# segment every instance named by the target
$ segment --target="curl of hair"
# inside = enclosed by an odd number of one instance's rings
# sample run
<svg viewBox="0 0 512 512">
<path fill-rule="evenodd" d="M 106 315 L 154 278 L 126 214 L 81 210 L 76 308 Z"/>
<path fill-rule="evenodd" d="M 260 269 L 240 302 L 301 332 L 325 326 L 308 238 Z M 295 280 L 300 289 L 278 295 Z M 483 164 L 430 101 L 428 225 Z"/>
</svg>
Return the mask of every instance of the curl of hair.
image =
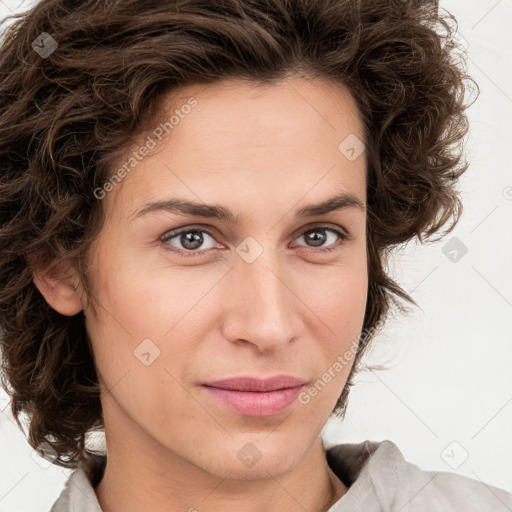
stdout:
<svg viewBox="0 0 512 512">
<path fill-rule="evenodd" d="M 28 441 L 34 449 L 46 442 L 59 454 L 53 464 L 74 469 L 86 457 L 86 433 L 104 428 L 97 372 L 83 313 L 65 317 L 51 308 L 34 285 L 30 263 L 35 253 L 49 263 L 72 260 L 80 271 L 87 296 L 92 295 L 87 255 L 104 223 L 104 211 L 93 191 L 107 180 L 120 153 L 153 123 L 166 94 L 186 85 L 213 83 L 233 77 L 257 83 L 273 83 L 291 76 L 319 77 L 346 85 L 353 94 L 364 121 L 367 168 L 367 242 L 369 289 L 361 342 L 347 383 L 334 411 L 344 416 L 344 404 L 365 350 L 393 306 L 404 312 L 402 302 L 416 303 L 388 274 L 386 261 L 393 248 L 416 237 L 423 242 L 445 227 L 443 236 L 454 228 L 462 210 L 455 184 L 468 165 L 463 158 L 468 86 L 475 83 L 466 75 L 464 54 L 454 41 L 456 22 L 449 13 L 439 13 L 435 2 L 394 0 L 178 0 L 159 2 L 146 0 L 42 0 L 28 11 L 2 20 L 16 19 L 3 33 L 0 50 L 0 344 L 2 355 L 2 385 L 12 397 L 12 413 L 21 427 L 18 415 L 25 412 L 30 417 Z M 51 35 L 59 46 L 44 59 L 30 45 L 43 31 Z"/>
</svg>

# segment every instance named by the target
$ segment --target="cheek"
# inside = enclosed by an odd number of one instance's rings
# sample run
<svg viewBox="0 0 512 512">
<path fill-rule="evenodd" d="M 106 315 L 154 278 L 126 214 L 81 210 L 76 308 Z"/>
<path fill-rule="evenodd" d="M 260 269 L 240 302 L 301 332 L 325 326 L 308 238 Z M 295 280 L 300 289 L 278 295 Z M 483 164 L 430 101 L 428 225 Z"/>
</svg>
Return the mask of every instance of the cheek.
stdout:
<svg viewBox="0 0 512 512">
<path fill-rule="evenodd" d="M 331 411 L 339 396 L 349 374 L 358 348 L 366 310 L 367 290 L 368 283 L 365 262 L 361 265 L 339 267 L 320 279 L 317 275 L 315 293 L 311 293 L 305 301 L 313 313 L 309 317 L 314 324 L 310 329 L 317 341 L 312 357 L 316 357 L 319 363 L 317 376 L 317 384 L 310 389 L 311 393 L 307 392 L 306 400 L 310 399 L 314 409 L 325 407 Z"/>
<path fill-rule="evenodd" d="M 136 338 L 160 335 L 165 328 L 163 324 L 172 321 L 174 306 L 179 303 L 178 297 L 183 294 L 184 286 L 163 268 L 158 268 L 146 259 L 142 257 L 141 252 L 113 246 L 105 246 L 102 254 L 97 257 L 95 264 L 98 270 L 95 276 L 96 285 L 101 317 L 105 326 L 115 330 L 124 329 L 125 336 L 130 333 Z"/>
<path fill-rule="evenodd" d="M 352 335 L 357 335 L 362 327 L 366 306 L 368 287 L 368 279 L 366 265 L 366 260 L 363 256 L 359 261 L 353 264 L 347 261 L 343 261 L 335 266 L 322 268 L 317 270 L 313 269 L 301 278 L 300 289 L 304 301 L 315 315 L 325 323 L 328 338 L 336 337 L 338 342 Z"/>
<path fill-rule="evenodd" d="M 192 322 L 196 317 L 200 302 L 215 283 L 214 277 L 191 280 L 191 273 L 173 272 L 168 268 L 148 268 L 142 264 L 136 265 L 118 256 L 116 266 L 104 266 L 102 274 L 98 276 L 98 318 L 87 315 L 87 327 L 93 346 L 98 367 L 107 385 L 113 385 L 129 371 L 131 381 L 138 382 L 140 386 L 148 379 L 158 378 L 153 369 L 160 366 L 177 368 L 174 350 L 179 350 L 182 359 L 187 360 L 187 351 L 193 350 L 194 344 L 189 342 L 194 335 L 197 322 Z M 151 366 L 145 367 L 144 362 L 150 362 Z"/>
</svg>

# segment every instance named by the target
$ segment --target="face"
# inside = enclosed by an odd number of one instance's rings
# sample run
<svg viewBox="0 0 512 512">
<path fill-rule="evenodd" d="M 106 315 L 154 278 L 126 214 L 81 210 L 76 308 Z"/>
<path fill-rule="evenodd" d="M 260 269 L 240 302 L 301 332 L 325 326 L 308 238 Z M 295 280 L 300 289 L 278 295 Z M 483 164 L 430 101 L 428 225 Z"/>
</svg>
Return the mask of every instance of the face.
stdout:
<svg viewBox="0 0 512 512">
<path fill-rule="evenodd" d="M 178 110 L 168 131 L 156 129 L 141 139 L 151 153 L 140 157 L 119 185 L 110 185 L 102 200 L 107 220 L 91 254 L 92 282 L 95 289 L 98 315 L 94 316 L 87 305 L 85 314 L 102 387 L 102 401 L 109 449 L 124 443 L 133 451 L 159 459 L 179 458 L 212 474 L 237 479 L 260 478 L 290 470 L 302 460 L 320 434 L 344 386 L 351 367 L 350 360 L 340 363 L 340 358 L 354 347 L 362 328 L 367 294 L 367 270 L 365 229 L 366 177 L 364 153 L 356 158 L 364 132 L 351 95 L 340 85 L 296 78 L 270 86 L 231 81 L 182 89 L 161 105 L 167 121 Z M 203 384 L 238 376 L 265 378 L 283 374 L 301 379 L 306 385 L 299 390 L 250 400 L 239 392 L 214 392 Z M 337 209 L 305 209 L 336 197 Z M 252 468 L 241 462 L 246 454 L 261 457 Z M 177 200 L 199 203 L 200 207 L 179 210 Z M 230 215 L 212 216 L 206 205 L 215 205 Z"/>
</svg>

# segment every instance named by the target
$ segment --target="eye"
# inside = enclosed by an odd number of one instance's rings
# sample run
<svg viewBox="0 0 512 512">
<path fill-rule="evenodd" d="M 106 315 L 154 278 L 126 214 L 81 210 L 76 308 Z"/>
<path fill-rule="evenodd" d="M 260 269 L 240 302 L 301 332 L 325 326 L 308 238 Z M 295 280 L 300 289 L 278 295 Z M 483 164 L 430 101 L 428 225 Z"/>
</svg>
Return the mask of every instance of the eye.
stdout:
<svg viewBox="0 0 512 512">
<path fill-rule="evenodd" d="M 164 244 L 164 249 L 170 251 L 193 257 L 202 255 L 205 251 L 199 252 L 196 250 L 203 245 L 205 238 L 204 233 L 206 233 L 206 237 L 214 240 L 213 235 L 209 230 L 197 227 L 188 227 L 175 231 L 171 232 L 161 240 Z M 176 238 L 181 247 L 176 248 L 168 243 Z M 205 250 L 212 248 L 215 244 L 209 248 L 207 247 Z"/>
<path fill-rule="evenodd" d="M 297 238 L 305 237 L 306 240 L 313 245 L 306 246 L 311 248 L 320 247 L 322 252 L 329 252 L 337 249 L 345 241 L 350 239 L 349 234 L 333 227 L 325 226 L 319 226 L 307 230 Z M 330 244 L 326 247 L 322 247 L 330 237 L 326 234 L 330 235 L 331 240 L 334 239 L 334 245 Z M 336 238 L 340 239 L 340 243 L 336 243 Z M 319 232 L 321 236 L 317 236 Z"/>
<path fill-rule="evenodd" d="M 195 257 L 202 256 L 216 246 L 214 236 L 210 230 L 196 225 L 169 232 L 161 240 L 164 245 L 164 249 L 187 257 Z M 329 252 L 335 250 L 351 237 L 348 233 L 330 226 L 317 226 L 309 229 L 303 232 L 296 240 L 304 237 L 309 245 L 304 246 L 313 249 L 319 247 L 319 251 L 313 252 Z M 208 237 L 215 242 L 209 247 L 203 247 L 205 240 L 205 233 L 207 241 Z M 331 244 L 326 247 L 322 246 L 331 238 Z M 170 243 L 175 239 L 178 247 Z M 341 241 L 336 244 L 336 237 Z M 201 246 L 203 250 L 197 251 Z"/>
</svg>

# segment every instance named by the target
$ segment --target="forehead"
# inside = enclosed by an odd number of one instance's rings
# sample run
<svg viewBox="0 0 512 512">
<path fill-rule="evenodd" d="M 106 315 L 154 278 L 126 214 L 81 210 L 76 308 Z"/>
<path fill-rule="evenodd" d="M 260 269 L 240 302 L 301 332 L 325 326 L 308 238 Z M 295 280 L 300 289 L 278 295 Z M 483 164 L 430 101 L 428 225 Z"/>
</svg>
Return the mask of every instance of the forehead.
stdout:
<svg viewBox="0 0 512 512">
<path fill-rule="evenodd" d="M 172 129 L 172 137 L 186 137 L 190 134 L 187 128 L 193 129 L 195 135 L 202 135 L 204 140 L 229 133 L 239 139 L 249 135 L 255 146 L 259 141 L 273 145 L 289 143 L 291 137 L 308 138 L 312 143 L 319 139 L 331 142 L 326 136 L 329 132 L 336 142 L 339 134 L 348 131 L 363 139 L 363 126 L 356 103 L 349 90 L 341 83 L 319 78 L 293 78 L 289 77 L 274 84 L 267 84 L 237 79 L 226 80 L 218 83 L 206 85 L 192 85 L 172 92 L 163 99 L 158 117 L 155 123 L 169 121 L 172 114 L 185 110 L 187 103 L 192 97 L 197 103 L 190 114 L 180 115 Z M 187 117 L 201 118 L 200 125 L 194 123 L 194 119 L 184 122 Z"/>
<path fill-rule="evenodd" d="M 122 209 L 133 211 L 144 203 L 161 198 L 168 192 L 180 192 L 182 196 L 213 202 L 222 202 L 233 195 L 251 197 L 266 187 L 280 190 L 282 199 L 299 200 L 306 190 L 316 188 L 317 197 L 326 198 L 325 188 L 330 193 L 334 183 L 352 192 L 364 190 L 365 166 L 364 154 L 352 161 L 341 152 L 340 145 L 345 139 L 363 141 L 363 127 L 355 101 L 348 90 L 341 84 L 318 79 L 290 78 L 273 85 L 234 80 L 214 84 L 188 86 L 168 94 L 161 103 L 159 112 L 153 123 L 154 128 L 146 132 L 140 141 L 151 139 L 156 144 L 123 180 L 122 187 L 129 186 L 131 202 Z M 121 190 L 116 190 L 106 198 L 110 200 Z M 363 193 L 360 201 L 366 200 Z"/>
</svg>

